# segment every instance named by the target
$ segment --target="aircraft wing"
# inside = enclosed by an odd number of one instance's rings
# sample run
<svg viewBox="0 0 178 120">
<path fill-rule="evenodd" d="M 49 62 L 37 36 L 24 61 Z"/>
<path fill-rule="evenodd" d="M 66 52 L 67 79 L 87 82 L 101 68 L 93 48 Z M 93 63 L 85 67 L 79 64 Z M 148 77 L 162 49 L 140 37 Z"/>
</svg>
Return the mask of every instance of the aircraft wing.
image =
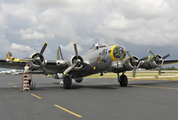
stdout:
<svg viewBox="0 0 178 120">
<path fill-rule="evenodd" d="M 14 69 L 19 69 L 23 70 L 25 65 L 26 65 L 26 62 L 25 61 L 21 62 L 17 62 L 9 63 L 11 62 L 6 59 L 0 59 L 0 68 Z"/>
<path fill-rule="evenodd" d="M 27 63 L 29 62 L 24 60 L 23 61 L 18 59 L 14 59 L 12 62 L 12 60 L 4 59 L 0 59 L 0 68 L 15 69 L 25 70 L 24 69 L 24 68 L 26 64 Z M 46 60 L 45 66 L 49 73 L 49 74 L 60 73 L 64 71 L 64 68 L 65 70 L 67 66 L 68 65 L 64 64 L 57 65 L 56 62 L 57 64 L 56 60 Z M 40 74 L 40 72 L 43 73 L 43 70 L 39 67 L 32 67 L 34 66 L 30 67 L 30 70 L 34 71 L 38 71 Z"/>
<path fill-rule="evenodd" d="M 176 64 L 178 64 L 178 60 L 164 60 L 163 65 Z"/>
</svg>

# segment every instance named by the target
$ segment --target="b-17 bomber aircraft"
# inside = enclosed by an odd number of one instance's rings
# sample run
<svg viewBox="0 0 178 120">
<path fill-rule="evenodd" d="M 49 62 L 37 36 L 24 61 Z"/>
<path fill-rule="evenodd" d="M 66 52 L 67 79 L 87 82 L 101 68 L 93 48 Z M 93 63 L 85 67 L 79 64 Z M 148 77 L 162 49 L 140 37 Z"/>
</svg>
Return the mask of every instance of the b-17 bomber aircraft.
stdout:
<svg viewBox="0 0 178 120">
<path fill-rule="evenodd" d="M 140 59 L 136 56 L 130 55 L 129 53 L 123 46 L 110 44 L 111 45 L 101 44 L 94 44 L 92 48 L 87 52 L 81 56 L 78 53 L 77 46 L 75 42 L 74 43 L 74 47 L 75 55 L 73 55 L 69 57 L 65 60 L 63 58 L 60 46 L 58 46 L 56 58 L 56 60 L 45 60 L 43 53 L 48 43 L 46 42 L 42 48 L 40 52 L 33 53 L 30 57 L 31 58 L 8 59 L 9 58 L 4 59 L 0 59 L 0 67 L 3 68 L 15 69 L 19 69 L 23 70 L 26 63 L 28 63 L 31 71 L 37 71 L 42 73 L 46 75 L 47 76 L 51 75 L 56 79 L 63 79 L 63 87 L 66 89 L 70 89 L 72 83 L 72 79 L 79 83 L 83 81 L 83 77 L 98 73 L 102 76 L 104 74 L 102 73 L 111 72 L 117 73 L 118 77 L 118 81 L 122 87 L 126 87 L 128 84 L 128 79 L 126 75 L 124 73 L 127 71 L 133 70 L 133 77 L 135 77 L 135 73 L 137 68 L 152 69 L 152 68 L 161 67 L 161 65 L 166 64 L 174 63 L 178 62 L 178 60 L 163 60 L 166 58 L 171 54 L 162 57 L 159 55 L 155 55 L 154 53 L 149 50 L 152 55 L 152 56 Z M 118 74 L 122 72 L 122 75 Z M 128 57 L 125 56 L 128 55 Z"/>
</svg>

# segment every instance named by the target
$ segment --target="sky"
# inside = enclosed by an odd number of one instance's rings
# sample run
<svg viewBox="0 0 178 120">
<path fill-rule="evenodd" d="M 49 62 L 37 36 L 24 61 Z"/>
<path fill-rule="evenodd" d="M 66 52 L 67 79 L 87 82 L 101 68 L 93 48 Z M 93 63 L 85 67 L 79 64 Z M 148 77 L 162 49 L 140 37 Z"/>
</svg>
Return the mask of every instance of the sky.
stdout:
<svg viewBox="0 0 178 120">
<path fill-rule="evenodd" d="M 138 56 L 140 58 L 150 55 L 146 50 L 151 49 L 156 54 L 165 55 L 171 52 L 172 56 L 168 59 L 178 59 L 178 11 L 178 0 L 103 0 L 1 0 L 0 3 L 0 58 L 5 58 L 8 50 L 11 50 L 12 54 L 17 58 L 29 57 L 32 53 L 40 51 L 45 42 L 49 42 L 43 56 L 48 60 L 55 60 L 57 47 L 61 46 L 63 55 L 65 59 L 71 55 L 74 55 L 73 42 L 76 42 L 80 56 L 81 55 L 88 51 L 94 43 L 109 44 L 111 43 L 121 45 L 125 47 L 127 51 L 130 51 L 130 54 Z"/>
</svg>

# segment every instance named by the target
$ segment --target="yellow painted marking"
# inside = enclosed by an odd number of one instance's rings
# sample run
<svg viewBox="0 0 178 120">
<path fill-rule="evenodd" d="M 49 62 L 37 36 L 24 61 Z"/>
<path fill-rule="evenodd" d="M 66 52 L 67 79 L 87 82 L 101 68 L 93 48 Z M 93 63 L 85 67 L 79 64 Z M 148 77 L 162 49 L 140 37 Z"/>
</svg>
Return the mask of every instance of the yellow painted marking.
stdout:
<svg viewBox="0 0 178 120">
<path fill-rule="evenodd" d="M 102 57 L 98 57 L 98 62 L 101 63 L 102 63 L 101 58 Z"/>
<path fill-rule="evenodd" d="M 49 77 L 49 75 L 46 76 Z"/>
<path fill-rule="evenodd" d="M 17 86 L 13 85 L 13 87 L 17 88 Z"/>
<path fill-rule="evenodd" d="M 44 42 L 47 44 L 48 44 L 48 42 Z"/>
<path fill-rule="evenodd" d="M 34 94 L 30 94 L 33 96 L 39 99 L 43 99 L 42 98 Z"/>
<path fill-rule="evenodd" d="M 92 68 L 95 70 L 96 68 L 97 67 Z"/>
<path fill-rule="evenodd" d="M 62 74 L 67 74 L 65 72 Z"/>
<path fill-rule="evenodd" d="M 82 116 L 75 113 L 64 108 L 55 104 L 54 105 L 54 106 L 63 110 L 69 113 L 78 117 L 82 117 Z"/>
<path fill-rule="evenodd" d="M 11 85 L 13 84 L 9 83 L 7 84 Z"/>
<path fill-rule="evenodd" d="M 24 60 L 15 59 L 12 61 L 17 62 L 28 62 Z"/>
<path fill-rule="evenodd" d="M 149 48 L 147 52 L 151 51 L 150 50 Z"/>
<path fill-rule="evenodd" d="M 177 90 L 178 90 L 178 88 L 173 88 L 161 87 L 148 86 L 135 85 L 128 85 L 130 86 L 139 87 L 152 88 L 164 89 Z"/>
<path fill-rule="evenodd" d="M 116 45 L 111 48 L 111 52 L 110 55 L 113 61 L 117 61 L 114 56 L 113 53 L 114 48 L 118 45 Z"/>
<path fill-rule="evenodd" d="M 171 57 L 171 53 L 169 53 L 170 55 Z"/>
<path fill-rule="evenodd" d="M 75 41 L 74 44 L 76 44 Z"/>
</svg>

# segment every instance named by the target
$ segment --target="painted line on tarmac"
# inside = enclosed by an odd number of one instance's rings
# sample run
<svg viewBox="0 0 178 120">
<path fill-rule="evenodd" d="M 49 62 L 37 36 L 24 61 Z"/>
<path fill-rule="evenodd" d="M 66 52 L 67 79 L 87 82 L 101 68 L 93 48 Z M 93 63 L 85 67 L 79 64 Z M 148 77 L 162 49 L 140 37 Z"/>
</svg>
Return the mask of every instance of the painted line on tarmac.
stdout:
<svg viewBox="0 0 178 120">
<path fill-rule="evenodd" d="M 11 85 L 13 84 L 9 83 L 7 84 Z"/>
<path fill-rule="evenodd" d="M 17 86 L 13 85 L 13 87 L 17 88 Z"/>
<path fill-rule="evenodd" d="M 160 87 L 148 86 L 135 85 L 130 85 L 128 86 L 139 87 L 152 88 L 163 89 L 176 90 L 178 90 L 178 88 L 172 88 L 164 87 Z"/>
<path fill-rule="evenodd" d="M 80 117 L 84 117 L 82 116 L 77 114 L 62 107 L 55 104 L 54 105 L 54 106 L 63 110 L 75 116 Z"/>
<path fill-rule="evenodd" d="M 39 99 L 43 99 L 42 98 L 34 94 L 30 94 L 33 96 Z"/>
</svg>

